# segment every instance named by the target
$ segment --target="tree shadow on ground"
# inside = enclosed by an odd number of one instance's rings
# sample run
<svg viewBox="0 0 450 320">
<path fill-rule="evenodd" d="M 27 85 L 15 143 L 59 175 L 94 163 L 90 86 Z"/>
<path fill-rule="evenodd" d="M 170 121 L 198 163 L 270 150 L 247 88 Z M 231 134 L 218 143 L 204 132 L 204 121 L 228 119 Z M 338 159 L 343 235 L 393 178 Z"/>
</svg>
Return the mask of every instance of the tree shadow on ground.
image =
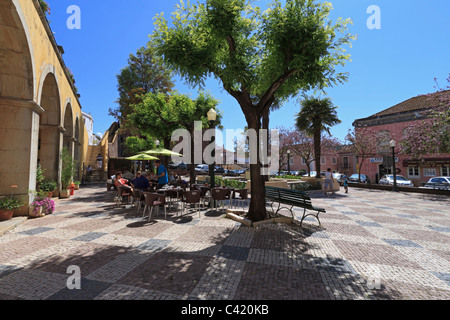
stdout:
<svg viewBox="0 0 450 320">
<path fill-rule="evenodd" d="M 66 217 L 121 217 L 132 220 L 125 228 L 128 236 L 134 237 L 130 230 L 140 230 L 139 236 L 147 238 L 139 244 L 132 245 L 123 240 L 106 244 L 95 239 L 79 244 L 70 241 L 67 248 L 61 252 L 32 261 L 25 267 L 0 276 L 5 285 L 14 286 L 36 272 L 45 272 L 46 277 L 33 279 L 29 287 L 42 287 L 44 299 L 78 299 L 87 300 L 96 298 L 107 299 L 174 299 L 275 300 L 332 299 L 400 299 L 402 294 L 393 287 L 386 288 L 383 282 L 379 289 L 368 290 L 368 279 L 354 271 L 349 261 L 323 254 L 324 229 L 312 223 L 304 223 L 302 227 L 295 224 L 265 224 L 255 228 L 236 223 L 223 226 L 196 223 L 197 211 L 183 216 L 170 216 L 166 221 L 163 216 L 149 223 L 147 219 L 137 220 L 140 216 L 135 208 L 111 210 L 105 209 L 72 213 Z M 65 280 L 70 276 L 66 270 L 71 265 L 79 266 L 82 278 L 80 290 L 68 290 Z M 179 226 L 190 225 L 171 238 L 157 237 L 170 226 L 169 221 Z M 223 211 L 208 210 L 205 214 L 210 222 L 223 217 Z M 80 197 L 74 201 L 104 203 L 104 197 Z M 62 281 L 52 288 L 46 283 L 53 273 Z M 0 286 L 0 292 L 20 298 L 27 298 L 27 293 L 3 292 L 4 287 Z M 111 232 L 108 237 L 121 237 L 123 233 Z M 45 236 L 45 231 L 37 238 L 29 241 L 38 241 Z"/>
</svg>

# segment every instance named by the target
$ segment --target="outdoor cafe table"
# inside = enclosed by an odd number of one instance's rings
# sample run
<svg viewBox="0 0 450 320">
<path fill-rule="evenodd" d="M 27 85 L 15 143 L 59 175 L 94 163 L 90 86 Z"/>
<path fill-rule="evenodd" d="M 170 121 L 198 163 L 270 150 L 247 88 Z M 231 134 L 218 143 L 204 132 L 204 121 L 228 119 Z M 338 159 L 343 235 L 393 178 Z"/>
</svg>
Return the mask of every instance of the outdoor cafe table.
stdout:
<svg viewBox="0 0 450 320">
<path fill-rule="evenodd" d="M 157 189 L 156 192 L 164 194 L 167 198 L 167 194 L 170 192 L 176 192 L 177 195 L 175 203 L 179 204 L 180 193 L 182 196 L 184 189 L 179 187 L 175 188 L 169 187 L 171 188 L 165 188 Z M 177 204 L 177 214 L 179 211 L 179 207 Z M 172 203 L 171 198 L 170 196 L 169 198 L 169 202 Z"/>
</svg>

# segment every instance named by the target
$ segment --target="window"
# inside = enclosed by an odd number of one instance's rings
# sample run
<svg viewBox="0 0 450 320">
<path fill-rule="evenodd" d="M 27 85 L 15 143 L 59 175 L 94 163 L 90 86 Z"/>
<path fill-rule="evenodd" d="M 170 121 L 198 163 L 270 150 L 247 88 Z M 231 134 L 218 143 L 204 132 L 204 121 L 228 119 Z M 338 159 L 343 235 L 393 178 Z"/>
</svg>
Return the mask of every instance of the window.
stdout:
<svg viewBox="0 0 450 320">
<path fill-rule="evenodd" d="M 301 158 L 301 163 L 302 165 L 306 165 L 306 162 L 304 158 Z"/>
<path fill-rule="evenodd" d="M 295 159 L 291 158 L 289 160 L 289 165 L 294 165 L 294 160 Z"/>
<path fill-rule="evenodd" d="M 436 168 L 424 168 L 423 171 L 424 172 L 424 176 L 428 177 L 432 177 L 437 175 L 436 172 Z"/>
<path fill-rule="evenodd" d="M 411 177 L 419 177 L 419 167 L 408 167 L 408 176 Z"/>
<path fill-rule="evenodd" d="M 323 164 L 326 164 L 326 157 L 325 156 L 321 156 L 321 162 L 319 163 Z"/>
<path fill-rule="evenodd" d="M 337 162 L 337 158 L 336 157 L 332 157 L 332 164 L 336 164 Z"/>
<path fill-rule="evenodd" d="M 349 158 L 347 157 L 343 157 L 343 168 L 345 169 L 349 169 Z"/>
<path fill-rule="evenodd" d="M 391 151 L 389 143 L 390 143 L 391 137 L 390 131 L 386 130 L 382 130 L 377 133 L 377 149 L 378 153 L 386 153 Z"/>
<path fill-rule="evenodd" d="M 442 176 L 450 176 L 450 166 L 445 166 L 441 168 Z"/>
</svg>

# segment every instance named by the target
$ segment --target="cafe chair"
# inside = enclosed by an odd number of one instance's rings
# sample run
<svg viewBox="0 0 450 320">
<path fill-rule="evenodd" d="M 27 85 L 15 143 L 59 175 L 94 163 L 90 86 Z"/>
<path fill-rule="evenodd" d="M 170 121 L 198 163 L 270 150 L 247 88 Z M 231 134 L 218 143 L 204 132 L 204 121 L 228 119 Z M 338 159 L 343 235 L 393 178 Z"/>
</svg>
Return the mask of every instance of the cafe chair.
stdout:
<svg viewBox="0 0 450 320">
<path fill-rule="evenodd" d="M 182 198 L 183 208 L 183 212 L 185 208 L 188 211 L 187 206 L 193 204 L 194 204 L 200 218 L 200 211 L 201 191 L 199 190 L 190 190 L 192 191 L 188 191 L 184 192 L 183 199 Z"/>
<path fill-rule="evenodd" d="M 148 207 L 149 209 L 149 215 L 148 220 L 150 223 L 152 216 L 154 206 L 155 208 L 156 206 L 158 211 L 157 214 L 159 214 L 159 207 L 162 206 L 164 207 L 165 217 L 166 219 L 167 217 L 167 213 L 165 204 L 166 204 L 165 200 L 165 196 L 157 193 L 143 192 L 145 200 L 145 205 L 143 213 L 143 217 L 145 217 L 145 213 Z"/>
</svg>

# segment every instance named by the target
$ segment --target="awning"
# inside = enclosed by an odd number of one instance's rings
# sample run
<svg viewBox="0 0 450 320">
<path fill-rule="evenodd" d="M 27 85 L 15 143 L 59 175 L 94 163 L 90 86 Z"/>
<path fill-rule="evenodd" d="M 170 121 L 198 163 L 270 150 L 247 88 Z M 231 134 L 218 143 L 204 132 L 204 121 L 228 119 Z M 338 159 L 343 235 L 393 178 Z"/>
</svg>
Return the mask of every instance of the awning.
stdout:
<svg viewBox="0 0 450 320">
<path fill-rule="evenodd" d="M 439 166 L 450 166 L 450 158 L 424 158 L 419 160 L 415 159 L 407 159 L 403 160 L 403 165 L 404 167 L 413 166 L 417 167 L 418 166 L 441 167 Z"/>
</svg>

